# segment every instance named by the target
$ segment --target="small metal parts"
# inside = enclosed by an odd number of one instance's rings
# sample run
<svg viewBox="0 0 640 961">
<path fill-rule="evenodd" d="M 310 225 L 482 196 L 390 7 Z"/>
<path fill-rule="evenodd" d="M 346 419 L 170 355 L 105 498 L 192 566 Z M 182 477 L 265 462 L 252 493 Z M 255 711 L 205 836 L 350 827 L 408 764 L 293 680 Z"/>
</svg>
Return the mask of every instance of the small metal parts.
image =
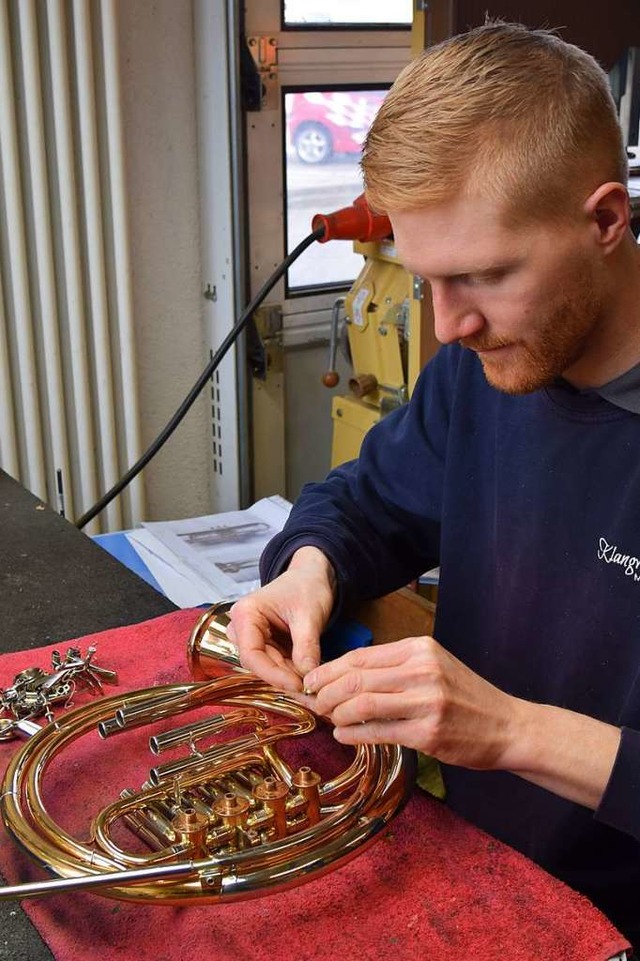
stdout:
<svg viewBox="0 0 640 961">
<path fill-rule="evenodd" d="M 97 648 L 90 645 L 84 658 L 78 647 L 69 647 L 63 657 L 58 650 L 52 651 L 51 662 L 52 670 L 48 672 L 39 667 L 30 667 L 20 672 L 14 677 L 12 685 L 4 689 L 0 688 L 0 740 L 7 740 L 17 735 L 29 737 L 41 730 L 41 725 L 32 719 L 43 716 L 49 721 L 53 721 L 52 706 L 60 704 L 68 708 L 77 689 L 84 689 L 93 694 L 102 694 L 103 683 L 117 684 L 118 680 L 116 672 L 103 668 L 92 661 Z"/>
</svg>

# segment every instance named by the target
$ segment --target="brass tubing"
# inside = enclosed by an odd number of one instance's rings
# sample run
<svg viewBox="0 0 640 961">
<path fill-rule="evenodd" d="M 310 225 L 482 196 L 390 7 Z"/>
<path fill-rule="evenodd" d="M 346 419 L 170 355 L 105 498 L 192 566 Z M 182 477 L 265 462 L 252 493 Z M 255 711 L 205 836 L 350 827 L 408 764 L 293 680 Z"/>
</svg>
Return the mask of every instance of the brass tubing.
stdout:
<svg viewBox="0 0 640 961">
<path fill-rule="evenodd" d="M 48 894 L 57 894 L 65 892 L 104 887 L 112 887 L 123 883 L 134 885 L 138 882 L 159 880 L 164 881 L 191 876 L 197 873 L 192 861 L 181 863 L 82 876 L 65 877 L 39 882 L 24 883 L 13 886 L 0 887 L 0 900 L 21 899 L 39 897 Z"/>
<path fill-rule="evenodd" d="M 149 704 L 125 704 L 115 711 L 115 716 L 118 726 L 122 729 L 131 729 L 148 724 L 173 713 L 172 709 L 175 696 L 169 695 L 167 696 L 160 696 Z M 170 710 L 165 711 L 166 707 Z"/>
<path fill-rule="evenodd" d="M 280 890 L 293 887 L 300 883 L 300 878 L 314 871 L 316 876 L 328 872 L 339 856 L 341 864 L 360 853 L 387 824 L 383 818 L 371 818 L 341 832 L 340 836 L 322 848 L 305 850 L 303 846 L 298 846 L 295 852 L 275 870 L 269 867 L 260 866 L 242 873 L 238 871 L 232 875 L 222 872 L 222 884 L 219 899 L 225 901 L 241 897 L 257 896 L 275 886 Z M 240 863 L 245 852 L 238 852 L 235 857 L 236 864 Z"/>
<path fill-rule="evenodd" d="M 97 887 L 111 897 L 157 904 L 200 904 L 258 896 L 272 889 L 292 887 L 354 855 L 374 839 L 403 803 L 413 779 L 400 748 L 388 746 L 361 746 L 347 769 L 320 788 L 320 821 L 293 833 L 298 801 L 293 805 L 289 835 L 261 844 L 261 824 L 269 834 L 270 804 L 246 811 L 248 827 L 213 824 L 206 832 L 206 846 L 218 846 L 218 854 L 196 861 L 184 846 L 202 847 L 203 824 L 209 817 L 192 799 L 220 798 L 231 782 L 247 786 L 273 773 L 291 788 L 294 775 L 278 753 L 277 744 L 282 737 L 308 733 L 316 726 L 312 714 L 247 673 L 239 673 L 200 684 L 176 684 L 104 699 L 70 712 L 37 734 L 11 759 L 0 789 L 0 809 L 9 831 L 38 861 L 60 876 L 59 880 L 0 889 L 0 897 L 33 897 L 56 891 Z M 94 821 L 95 843 L 75 839 L 50 818 L 43 801 L 42 783 L 51 761 L 73 741 L 109 721 L 119 710 L 137 726 L 142 717 L 154 721 L 210 704 L 268 712 L 283 719 L 249 737 L 250 747 L 239 757 L 231 752 L 212 770 L 189 770 L 180 777 L 179 792 L 187 809 L 182 841 L 141 856 L 120 851 L 110 837 L 111 826 L 118 820 L 136 822 L 143 831 L 150 810 L 166 821 L 166 809 L 174 810 L 172 784 L 145 788 L 132 798 L 124 797 L 99 812 Z M 208 634 L 206 658 L 194 651 L 208 678 L 229 667 L 205 663 L 214 650 L 217 627 L 209 623 L 217 609 L 200 620 L 200 629 Z M 190 821 L 194 818 L 196 840 L 192 840 Z M 232 654 L 226 638 L 226 656 Z"/>
<path fill-rule="evenodd" d="M 234 773 L 222 779 L 222 783 L 227 792 L 231 792 L 248 800 L 251 800 L 253 796 L 252 790 L 243 785 L 237 778 Z"/>
<path fill-rule="evenodd" d="M 172 786 L 171 782 L 153 788 L 149 788 L 135 796 L 123 796 L 117 801 L 103 809 L 94 820 L 93 829 L 97 843 L 114 858 L 127 865 L 141 865 L 155 859 L 150 855 L 136 855 L 125 851 L 115 843 L 111 835 L 111 826 L 120 819 L 125 819 L 127 815 L 134 813 L 142 807 L 156 806 L 161 812 L 165 808 L 170 817 L 172 813 L 166 799 L 168 790 Z M 206 772 L 189 772 L 180 780 L 185 793 L 193 788 L 200 788 L 199 780 L 205 779 L 205 792 L 214 794 L 213 803 L 225 794 L 225 787 L 221 784 L 219 789 L 210 785 L 211 772 L 208 765 Z M 226 762 L 229 767 L 237 760 L 233 757 Z M 243 759 L 251 763 L 251 755 Z"/>
<path fill-rule="evenodd" d="M 193 807 L 196 812 L 212 819 L 213 817 L 213 810 L 211 806 L 205 802 L 196 788 L 195 790 L 185 792 L 185 800 L 189 807 Z"/>
<path fill-rule="evenodd" d="M 316 872 L 324 861 L 328 864 L 344 856 L 341 851 L 346 832 L 355 820 L 359 826 L 358 835 L 361 839 L 378 834 L 392 813 L 375 804 L 376 818 L 368 817 L 370 799 L 379 797 L 381 785 L 390 791 L 395 806 L 390 809 L 395 810 L 404 796 L 407 786 L 403 781 L 395 780 L 392 785 L 386 784 L 386 776 L 374 760 L 362 784 L 356 791 L 348 806 L 323 819 L 318 825 L 310 826 L 291 836 L 273 842 L 266 848 L 238 850 L 229 855 L 219 855 L 218 862 L 224 881 L 221 889 L 211 900 L 228 900 L 238 897 L 246 897 L 261 881 L 250 882 L 250 876 L 255 869 L 259 872 L 259 877 L 264 879 L 263 871 L 267 871 L 274 884 L 289 886 L 293 883 L 289 877 L 289 864 L 311 845 L 316 852 L 318 863 L 313 862 Z M 165 897 L 179 902 L 178 892 L 173 891 Z M 377 752 L 375 747 L 367 745 L 366 750 L 375 756 Z M 392 752 L 399 753 L 400 749 L 392 748 Z M 192 898 L 185 893 L 190 904 Z M 134 898 L 132 893 L 123 896 Z M 229 877 L 224 878 L 226 872 L 230 872 Z"/>
<path fill-rule="evenodd" d="M 9 762 L 2 785 L 0 807 L 5 821 L 18 841 L 29 850 L 44 864 L 61 873 L 78 871 L 78 862 L 91 864 L 86 873 L 91 873 L 94 867 L 105 869 L 117 869 L 117 863 L 76 840 L 49 817 L 41 798 L 40 783 L 52 758 L 69 743 L 91 730 L 123 704 L 144 704 L 149 699 L 156 700 L 161 690 L 160 698 L 164 703 L 168 694 L 176 714 L 209 701 L 214 694 L 233 696 L 236 691 L 242 695 L 258 682 L 235 676 L 219 681 L 167 685 L 164 690 L 156 688 L 143 689 L 125 697 L 115 695 L 70 711 L 61 722 L 46 727 L 27 744 L 29 750 L 18 752 Z M 26 807 L 31 813 L 30 818 L 25 818 L 22 791 Z M 257 688 L 261 693 L 270 691 L 265 685 L 258 684 Z M 220 696 L 216 703 L 225 703 L 225 697 Z"/>
<path fill-rule="evenodd" d="M 297 725 L 286 723 L 272 726 L 262 731 L 236 739 L 223 745 L 219 745 L 193 756 L 153 768 L 150 772 L 150 780 L 155 785 L 159 785 L 181 774 L 193 771 L 205 771 L 213 765 L 222 762 L 229 757 L 241 755 L 243 751 L 254 749 L 258 747 L 263 748 L 286 737 L 309 733 L 315 725 L 312 721 L 308 720 Z"/>
<path fill-rule="evenodd" d="M 232 756 L 237 755 L 257 745 L 257 736 L 252 734 L 224 745 L 219 745 L 197 755 L 190 756 L 152 768 L 149 777 L 152 784 L 158 786 L 173 780 L 176 776 L 190 772 L 204 772 L 212 769 L 214 764 Z"/>
<path fill-rule="evenodd" d="M 106 739 L 113 735 L 121 732 L 122 728 L 115 717 L 112 717 L 99 722 L 97 726 L 98 733 L 101 739 Z"/>
<path fill-rule="evenodd" d="M 166 846 L 165 842 L 159 840 L 155 834 L 147 826 L 143 821 L 142 815 L 137 813 L 124 816 L 123 820 L 129 830 L 142 840 L 152 851 L 158 851 L 163 850 Z"/>
<path fill-rule="evenodd" d="M 153 736 L 149 741 L 150 749 L 156 756 L 168 749 L 195 741 L 209 735 L 218 733 L 227 727 L 253 723 L 256 726 L 269 724 L 266 714 L 246 708 L 242 710 L 231 711 L 226 714 L 218 714 L 206 720 L 181 726 L 165 733 Z"/>
</svg>

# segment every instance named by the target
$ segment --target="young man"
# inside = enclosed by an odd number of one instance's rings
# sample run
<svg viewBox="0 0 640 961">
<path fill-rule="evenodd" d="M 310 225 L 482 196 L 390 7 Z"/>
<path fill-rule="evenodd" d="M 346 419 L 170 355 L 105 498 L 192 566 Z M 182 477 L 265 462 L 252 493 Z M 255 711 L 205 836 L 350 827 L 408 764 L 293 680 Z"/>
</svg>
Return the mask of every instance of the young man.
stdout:
<svg viewBox="0 0 640 961">
<path fill-rule="evenodd" d="M 590 56 L 545 32 L 533 32 L 516 25 L 490 24 L 430 49 L 406 68 L 386 98 L 367 140 L 362 166 L 370 205 L 389 214 L 400 259 L 431 285 L 437 336 L 445 346 L 422 373 L 410 403 L 373 428 L 358 460 L 333 471 L 324 483 L 306 487 L 282 535 L 269 545 L 263 559 L 265 587 L 233 608 L 233 629 L 245 665 L 279 687 L 311 693 L 316 711 L 331 717 L 338 741 L 396 742 L 419 749 L 442 761 L 449 805 L 591 897 L 637 945 L 640 939 L 640 612 L 640 257 L 629 226 L 625 155 L 606 77 Z M 375 597 L 402 585 L 438 561 L 442 572 L 434 637 L 409 638 L 319 665 L 319 634 L 346 596 Z"/>
</svg>

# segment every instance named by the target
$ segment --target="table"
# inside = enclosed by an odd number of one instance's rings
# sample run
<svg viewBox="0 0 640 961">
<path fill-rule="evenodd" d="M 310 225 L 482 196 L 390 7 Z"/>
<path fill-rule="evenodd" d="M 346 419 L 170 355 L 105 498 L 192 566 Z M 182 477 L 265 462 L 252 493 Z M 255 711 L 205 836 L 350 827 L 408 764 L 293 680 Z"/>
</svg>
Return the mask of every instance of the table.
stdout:
<svg viewBox="0 0 640 961">
<path fill-rule="evenodd" d="M 139 622 L 176 610 L 175 605 L 126 568 L 84 534 L 45 505 L 4 472 L 0 470 L 0 652 L 31 649 L 58 641 L 66 641 L 112 627 Z M 17 961 L 49 961 L 53 956 L 17 903 L 0 902 L 0 956 Z M 12 679 L 0 679 L 0 686 L 7 686 Z"/>
<path fill-rule="evenodd" d="M 63 642 L 112 627 L 135 623 L 176 610 L 175 605 L 118 561 L 109 553 L 26 490 L 5 472 L 0 470 L 0 652 L 31 649 L 58 641 Z M 405 601 L 394 599 L 382 608 L 375 604 L 365 605 L 361 620 L 374 630 L 377 640 L 386 640 L 426 629 L 431 613 L 430 606 L 408 591 Z M 0 927 L 12 961 L 50 961 L 53 956 L 18 904 L 0 901 Z M 0 679 L 0 686 L 7 686 L 12 679 Z M 0 941 L 0 958 L 4 952 Z"/>
</svg>

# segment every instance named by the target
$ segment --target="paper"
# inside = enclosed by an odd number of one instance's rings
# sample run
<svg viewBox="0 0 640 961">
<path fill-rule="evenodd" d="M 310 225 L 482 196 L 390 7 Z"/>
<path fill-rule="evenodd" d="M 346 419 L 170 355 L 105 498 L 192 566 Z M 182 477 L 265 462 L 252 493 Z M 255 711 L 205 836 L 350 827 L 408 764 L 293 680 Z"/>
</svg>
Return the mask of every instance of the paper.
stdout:
<svg viewBox="0 0 640 961">
<path fill-rule="evenodd" d="M 185 608 L 214 603 L 225 598 L 215 592 L 211 586 L 196 574 L 174 554 L 162 545 L 152 533 L 144 529 L 127 532 L 126 537 L 151 573 L 166 596 L 180 608 Z"/>
<path fill-rule="evenodd" d="M 148 522 L 143 524 L 143 530 L 130 532 L 128 537 L 168 596 L 180 607 L 224 599 L 235 599 L 259 587 L 259 558 L 269 540 L 282 529 L 292 505 L 278 495 L 259 500 L 250 509 L 165 522 Z"/>
</svg>

